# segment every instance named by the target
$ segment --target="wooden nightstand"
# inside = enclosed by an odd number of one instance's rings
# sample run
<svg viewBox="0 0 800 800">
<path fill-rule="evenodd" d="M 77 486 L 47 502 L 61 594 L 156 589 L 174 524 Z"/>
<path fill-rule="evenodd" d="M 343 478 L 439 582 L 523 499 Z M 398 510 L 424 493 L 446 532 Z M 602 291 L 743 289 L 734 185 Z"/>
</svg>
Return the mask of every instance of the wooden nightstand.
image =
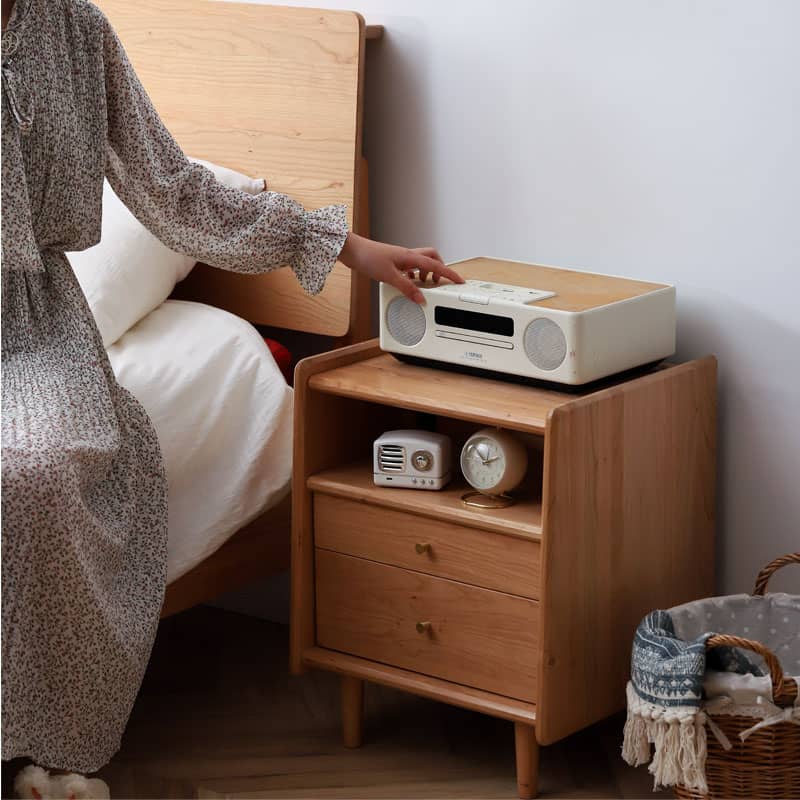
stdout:
<svg viewBox="0 0 800 800">
<path fill-rule="evenodd" d="M 361 744 L 363 681 L 372 681 L 509 720 L 515 723 L 519 797 L 536 795 L 538 746 L 549 744 L 623 708 L 633 630 L 644 614 L 712 593 L 716 421 L 716 362 L 712 357 L 656 369 L 578 394 L 554 391 L 405 364 L 380 351 L 375 340 L 303 360 L 296 369 L 292 582 L 292 669 L 316 667 L 341 673 L 344 740 L 349 748 Z M 528 447 L 531 466 L 515 506 L 497 510 L 466 508 L 459 498 L 468 487 L 458 474 L 444 491 L 432 492 L 376 487 L 372 481 L 372 442 L 387 429 L 429 428 L 452 435 L 456 453 L 469 434 L 488 424 L 516 432 Z"/>
</svg>

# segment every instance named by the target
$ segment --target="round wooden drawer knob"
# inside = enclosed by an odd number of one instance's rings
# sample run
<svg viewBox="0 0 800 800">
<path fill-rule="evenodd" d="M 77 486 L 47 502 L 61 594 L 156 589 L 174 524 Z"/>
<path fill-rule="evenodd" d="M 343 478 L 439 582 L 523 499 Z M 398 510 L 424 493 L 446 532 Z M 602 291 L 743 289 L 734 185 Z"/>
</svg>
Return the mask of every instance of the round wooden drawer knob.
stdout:
<svg viewBox="0 0 800 800">
<path fill-rule="evenodd" d="M 421 555 L 426 553 L 430 554 L 432 549 L 430 543 L 417 543 L 415 546 L 416 553 Z"/>
<path fill-rule="evenodd" d="M 421 621 L 416 623 L 416 631 L 420 634 L 424 634 L 430 631 L 432 625 L 430 621 Z"/>
</svg>

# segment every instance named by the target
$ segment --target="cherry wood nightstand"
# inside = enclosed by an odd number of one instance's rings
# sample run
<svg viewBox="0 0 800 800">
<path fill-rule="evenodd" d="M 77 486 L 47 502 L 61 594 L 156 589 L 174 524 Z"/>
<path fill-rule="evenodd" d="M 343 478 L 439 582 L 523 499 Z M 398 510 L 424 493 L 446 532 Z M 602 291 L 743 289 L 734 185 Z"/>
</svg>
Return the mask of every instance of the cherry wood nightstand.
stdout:
<svg viewBox="0 0 800 800">
<path fill-rule="evenodd" d="M 657 368 L 575 393 L 527 386 L 401 363 L 370 341 L 303 360 L 296 369 L 292 579 L 292 670 L 317 667 L 341 673 L 344 744 L 356 748 L 362 740 L 363 681 L 371 681 L 509 720 L 515 724 L 518 789 L 521 798 L 535 797 L 539 746 L 550 744 L 623 708 L 631 644 L 636 625 L 647 612 L 713 593 L 714 488 L 716 448 L 716 362 L 713 357 Z M 489 424 L 515 432 L 528 447 L 530 469 L 512 507 L 488 510 L 463 506 L 460 496 L 469 488 L 457 472 L 448 488 L 438 492 L 376 487 L 372 481 L 372 443 L 384 430 L 422 427 L 452 436 L 456 455 L 469 434 Z"/>
</svg>

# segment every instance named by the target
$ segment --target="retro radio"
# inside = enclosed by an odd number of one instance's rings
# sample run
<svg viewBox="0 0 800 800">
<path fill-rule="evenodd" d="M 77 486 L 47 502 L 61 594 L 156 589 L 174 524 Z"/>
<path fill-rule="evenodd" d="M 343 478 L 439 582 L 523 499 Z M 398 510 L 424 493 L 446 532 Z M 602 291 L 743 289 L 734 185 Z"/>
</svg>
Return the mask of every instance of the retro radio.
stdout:
<svg viewBox="0 0 800 800">
<path fill-rule="evenodd" d="M 451 476 L 451 441 L 446 435 L 422 430 L 394 430 L 385 432 L 373 444 L 373 476 L 375 485 L 403 488 L 414 488 L 430 490 L 438 490 L 447 485 Z"/>
<path fill-rule="evenodd" d="M 451 265 L 467 279 L 465 284 L 417 282 L 425 297 L 425 305 L 417 305 L 387 283 L 380 286 L 380 347 L 403 359 L 459 366 L 577 386 L 667 357 L 675 352 L 675 287 L 599 274 L 478 257 Z"/>
</svg>

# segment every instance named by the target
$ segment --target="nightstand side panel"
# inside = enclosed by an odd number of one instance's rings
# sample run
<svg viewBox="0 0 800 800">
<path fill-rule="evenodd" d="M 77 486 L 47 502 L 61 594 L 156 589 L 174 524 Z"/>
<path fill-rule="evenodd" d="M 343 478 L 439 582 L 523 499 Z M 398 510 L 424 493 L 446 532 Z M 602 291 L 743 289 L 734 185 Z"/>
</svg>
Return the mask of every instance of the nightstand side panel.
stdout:
<svg viewBox="0 0 800 800">
<path fill-rule="evenodd" d="M 546 430 L 543 504 L 542 637 L 537 725 L 537 741 L 547 745 L 623 708 L 632 639 L 636 625 L 647 612 L 714 593 L 714 502 L 716 458 L 716 360 L 710 357 L 677 366 L 612 387 L 553 410 Z"/>
<path fill-rule="evenodd" d="M 358 420 L 358 403 L 311 391 L 308 384 L 313 375 L 371 357 L 380 352 L 376 342 L 372 341 L 306 358 L 299 362 L 295 368 L 294 421 L 292 481 L 291 609 L 290 642 L 290 667 L 293 673 L 303 672 L 303 652 L 315 645 L 314 614 L 313 542 L 313 513 L 310 493 L 306 487 L 307 478 L 312 474 L 339 461 L 344 448 L 365 445 L 372 433 L 368 420 Z M 374 421 L 375 426 L 380 428 L 380 421 Z"/>
</svg>

